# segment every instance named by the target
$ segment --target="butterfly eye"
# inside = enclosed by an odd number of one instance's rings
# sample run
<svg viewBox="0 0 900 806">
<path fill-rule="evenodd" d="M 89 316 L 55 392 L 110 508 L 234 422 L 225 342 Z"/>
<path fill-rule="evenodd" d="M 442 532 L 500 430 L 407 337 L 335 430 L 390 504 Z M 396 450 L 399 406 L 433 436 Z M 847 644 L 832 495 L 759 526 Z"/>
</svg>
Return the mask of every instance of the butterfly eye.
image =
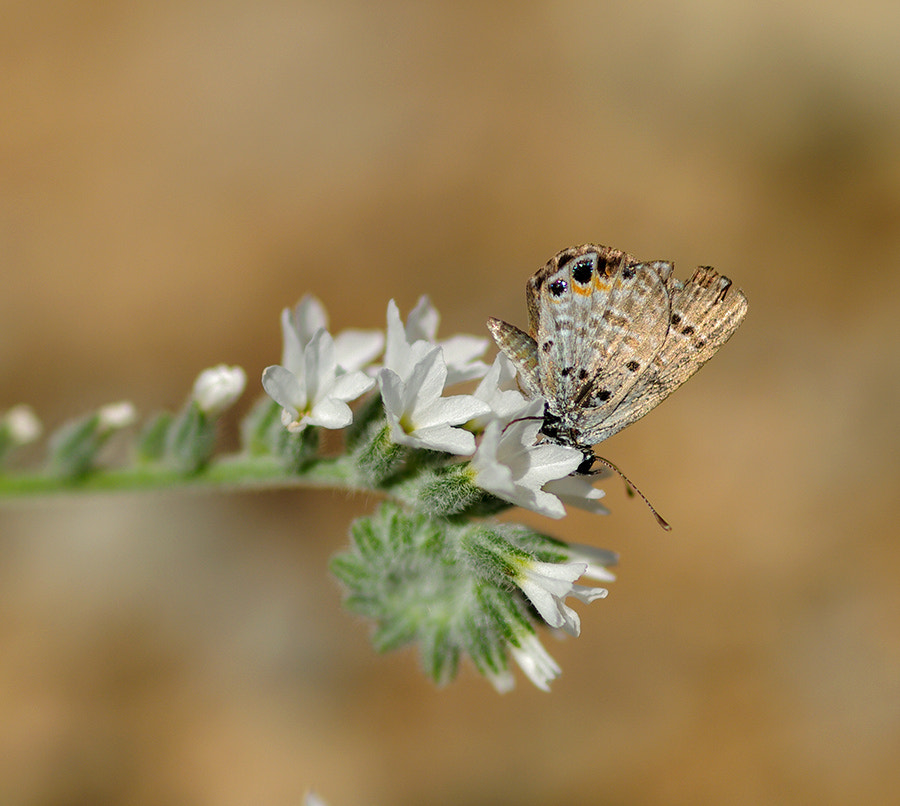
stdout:
<svg viewBox="0 0 900 806">
<path fill-rule="evenodd" d="M 558 279 L 549 284 L 549 290 L 554 296 L 559 297 L 568 290 L 568 283 L 564 280 Z"/>
</svg>

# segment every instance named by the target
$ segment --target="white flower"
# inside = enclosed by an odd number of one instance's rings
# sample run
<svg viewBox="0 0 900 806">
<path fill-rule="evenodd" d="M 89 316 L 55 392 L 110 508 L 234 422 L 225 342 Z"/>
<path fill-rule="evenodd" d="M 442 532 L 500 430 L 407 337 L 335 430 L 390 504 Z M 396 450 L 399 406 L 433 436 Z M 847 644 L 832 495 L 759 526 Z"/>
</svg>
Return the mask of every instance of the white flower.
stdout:
<svg viewBox="0 0 900 806">
<path fill-rule="evenodd" d="M 568 555 L 568 562 L 552 563 L 532 559 L 512 560 L 516 572 L 513 579 L 550 627 L 560 628 L 576 637 L 580 631 L 580 620 L 576 612 L 566 605 L 564 600 L 571 596 L 587 604 L 607 596 L 608 592 L 605 588 L 591 587 L 576 584 L 576 580 L 582 577 L 605 582 L 615 581 L 615 577 L 604 566 L 616 564 L 618 557 L 614 553 L 592 547 L 575 544 L 566 547 L 562 552 Z"/>
<path fill-rule="evenodd" d="M 565 504 L 580 508 L 596 514 L 609 514 L 609 510 L 598 501 L 606 495 L 603 490 L 593 487 L 593 482 L 597 479 L 593 476 L 576 474 L 548 482 L 544 487 L 545 491 L 556 496 Z"/>
<path fill-rule="evenodd" d="M 515 636 L 518 645 L 510 643 L 510 652 L 513 658 L 535 686 L 549 692 L 549 683 L 561 673 L 561 669 L 540 642 L 536 635 L 529 633 Z"/>
<path fill-rule="evenodd" d="M 553 480 L 564 478 L 574 471 L 582 461 L 582 454 L 576 449 L 549 442 L 534 444 L 542 422 L 543 399 L 535 399 L 523 410 L 521 416 L 526 419 L 503 426 L 499 421 L 489 422 L 471 464 L 476 473 L 476 483 L 482 488 L 507 501 L 554 518 L 562 518 L 566 510 L 557 495 L 544 490 L 544 485 Z"/>
<path fill-rule="evenodd" d="M 344 428 L 352 422 L 352 412 L 347 404 L 372 388 L 376 382 L 359 371 L 339 373 L 335 358 L 334 340 L 326 330 L 319 329 L 304 348 L 301 361 L 296 361 L 293 370 L 285 366 L 270 366 L 263 372 L 262 383 L 267 394 L 283 408 L 282 421 L 289 431 L 298 432 L 310 424 L 331 429 Z"/>
<path fill-rule="evenodd" d="M 563 563 L 550 563 L 533 560 L 524 560 L 516 563 L 517 574 L 514 580 L 547 624 L 555 628 L 561 628 L 575 637 L 580 633 L 580 620 L 577 613 L 565 604 L 564 599 L 574 593 L 574 581 L 585 573 L 588 564 L 579 562 Z"/>
<path fill-rule="evenodd" d="M 242 393 L 246 384 L 246 375 L 243 369 L 238 366 L 229 367 L 223 364 L 204 370 L 197 378 L 193 386 L 192 397 L 202 411 L 211 416 L 216 416 L 229 408 Z"/>
<path fill-rule="evenodd" d="M 314 791 L 308 791 L 304 799 L 304 803 L 303 806 L 326 806 L 325 801 L 320 798 Z"/>
<path fill-rule="evenodd" d="M 404 331 L 406 339 L 410 344 L 420 340 L 439 345 L 442 349 L 447 368 L 446 385 L 452 385 L 464 381 L 482 377 L 489 367 L 482 361 L 478 360 L 484 353 L 488 345 L 488 339 L 466 335 L 458 335 L 437 343 L 436 337 L 440 316 L 427 296 L 423 295 L 409 315 Z M 390 342 L 390 322 L 388 338 Z"/>
<path fill-rule="evenodd" d="M 471 455 L 475 449 L 474 435 L 469 432 L 455 427 L 489 411 L 488 405 L 468 395 L 441 397 L 447 373 L 440 348 L 418 341 L 411 345 L 401 346 L 391 357 L 397 370 L 386 367 L 379 371 L 378 380 L 392 439 L 395 443 L 420 448 L 438 450 L 459 455 Z M 391 350 L 391 335 L 389 330 L 387 350 Z"/>
<path fill-rule="evenodd" d="M 524 415 L 531 402 L 519 391 L 516 381 L 516 368 L 504 353 L 498 353 L 493 363 L 472 396 L 486 402 L 492 410 L 488 415 L 474 420 L 467 425 L 477 432 L 483 430 L 491 420 L 498 420 L 504 425 L 515 419 Z"/>
<path fill-rule="evenodd" d="M 618 553 L 583 544 L 573 543 L 566 545 L 565 551 L 570 561 L 587 563 L 587 568 L 583 576 L 602 582 L 614 582 L 617 577 L 608 570 L 608 566 L 615 566 L 618 562 Z"/>
<path fill-rule="evenodd" d="M 129 400 L 110 404 L 101 407 L 97 412 L 98 418 L 98 432 L 105 433 L 122 429 L 127 427 L 134 423 L 137 417 L 137 413 L 133 404 Z"/>
<path fill-rule="evenodd" d="M 387 332 L 383 368 L 391 371 L 404 381 L 408 379 L 417 365 L 428 354 L 434 350 L 435 346 L 425 340 L 414 340 L 410 341 L 403 326 L 397 305 L 393 299 L 388 302 L 387 321 Z"/>
<path fill-rule="evenodd" d="M 3 414 L 0 426 L 6 433 L 7 437 L 13 445 L 20 446 L 33 442 L 39 438 L 43 430 L 42 425 L 31 407 L 21 404 L 12 407 Z"/>
<path fill-rule="evenodd" d="M 282 366 L 293 372 L 297 371 L 303 363 L 304 350 L 319 329 L 328 329 L 328 317 L 323 305 L 316 297 L 307 294 L 298 303 L 293 310 L 287 308 L 282 311 L 281 318 L 283 341 Z M 350 372 L 361 369 L 368 364 L 382 351 L 384 344 L 384 335 L 381 331 L 351 330 L 343 331 L 334 337 L 334 351 L 335 361 L 340 372 Z"/>
</svg>

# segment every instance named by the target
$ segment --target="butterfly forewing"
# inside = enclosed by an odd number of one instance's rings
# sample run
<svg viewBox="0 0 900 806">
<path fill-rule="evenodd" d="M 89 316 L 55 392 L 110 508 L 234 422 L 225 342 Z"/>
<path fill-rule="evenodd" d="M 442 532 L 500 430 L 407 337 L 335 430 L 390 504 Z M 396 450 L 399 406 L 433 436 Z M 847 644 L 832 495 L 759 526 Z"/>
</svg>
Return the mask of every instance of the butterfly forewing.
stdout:
<svg viewBox="0 0 900 806">
<path fill-rule="evenodd" d="M 491 318 L 487 324 L 500 350 L 507 356 L 517 369 L 520 384 L 528 397 L 544 396 L 541 388 L 538 367 L 537 346 L 533 338 L 516 327 L 499 319 Z"/>
</svg>

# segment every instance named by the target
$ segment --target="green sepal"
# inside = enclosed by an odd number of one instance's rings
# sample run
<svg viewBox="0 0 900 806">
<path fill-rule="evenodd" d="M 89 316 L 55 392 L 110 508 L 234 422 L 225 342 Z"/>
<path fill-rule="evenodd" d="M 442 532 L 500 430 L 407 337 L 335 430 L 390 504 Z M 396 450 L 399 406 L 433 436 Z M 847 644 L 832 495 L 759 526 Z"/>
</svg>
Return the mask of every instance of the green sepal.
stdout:
<svg viewBox="0 0 900 806">
<path fill-rule="evenodd" d="M 320 442 L 320 428 L 313 426 L 307 426 L 298 432 L 291 432 L 282 427 L 282 441 L 280 453 L 288 472 L 300 473 L 314 463 L 318 457 Z"/>
<path fill-rule="evenodd" d="M 373 487 L 383 487 L 403 470 L 408 451 L 404 446 L 392 442 L 390 436 L 390 427 L 375 420 L 369 427 L 365 439 L 360 439 L 357 444 L 356 463 L 361 477 Z"/>
<path fill-rule="evenodd" d="M 173 466 L 186 475 L 194 474 L 208 464 L 213 452 L 215 441 L 215 429 L 216 421 L 208 416 L 195 401 L 190 401 L 169 426 L 166 450 L 166 458 Z"/>
<path fill-rule="evenodd" d="M 171 412 L 161 412 L 152 416 L 141 429 L 135 444 L 135 450 L 138 461 L 147 463 L 160 461 L 164 458 L 166 451 L 168 434 L 174 418 Z"/>
<path fill-rule="evenodd" d="M 109 436 L 109 432 L 100 430 L 100 416 L 96 412 L 65 424 L 52 435 L 49 442 L 49 464 L 53 474 L 73 480 L 81 479 L 90 472 L 96 455 Z"/>
<path fill-rule="evenodd" d="M 241 438 L 244 449 L 252 455 L 256 456 L 273 454 L 278 455 L 282 454 L 285 442 L 286 429 L 281 421 L 282 407 L 266 395 L 258 399 L 244 419 L 241 425 Z"/>
<path fill-rule="evenodd" d="M 461 658 L 467 654 L 483 674 L 496 675 L 507 671 L 509 646 L 517 635 L 534 631 L 527 604 L 520 590 L 511 582 L 512 564 L 502 558 L 529 556 L 524 550 L 510 544 L 499 530 L 479 524 L 456 525 L 452 520 L 432 517 L 421 511 L 410 512 L 391 502 L 384 502 L 373 515 L 358 519 L 351 527 L 351 547 L 333 558 L 329 567 L 346 588 L 346 607 L 374 621 L 372 643 L 381 653 L 416 643 L 424 672 L 440 686 L 455 678 Z"/>
<path fill-rule="evenodd" d="M 348 452 L 354 452 L 367 437 L 371 427 L 377 420 L 384 420 L 384 410 L 381 396 L 376 393 L 367 397 L 354 413 L 352 422 L 345 430 L 345 442 Z"/>
</svg>

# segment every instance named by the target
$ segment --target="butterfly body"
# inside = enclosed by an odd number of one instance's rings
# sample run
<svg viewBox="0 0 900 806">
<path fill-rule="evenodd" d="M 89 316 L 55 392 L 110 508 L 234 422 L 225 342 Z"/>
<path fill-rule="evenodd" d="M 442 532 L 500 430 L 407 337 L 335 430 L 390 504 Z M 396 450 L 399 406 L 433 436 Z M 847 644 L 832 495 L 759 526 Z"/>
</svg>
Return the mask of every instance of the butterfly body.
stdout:
<svg viewBox="0 0 900 806">
<path fill-rule="evenodd" d="M 673 264 L 664 261 L 640 262 L 626 252 L 588 243 L 559 252 L 527 282 L 526 293 L 529 321 L 529 333 L 495 318 L 487 322 L 498 347 L 515 365 L 523 391 L 530 397 L 540 396 L 547 400 L 542 433 L 556 442 L 578 448 L 586 455 L 582 471 L 593 461 L 592 448 L 647 413 L 698 370 L 734 332 L 746 314 L 747 302 L 741 291 L 709 267 L 700 267 L 687 283 L 672 278 Z"/>
</svg>

